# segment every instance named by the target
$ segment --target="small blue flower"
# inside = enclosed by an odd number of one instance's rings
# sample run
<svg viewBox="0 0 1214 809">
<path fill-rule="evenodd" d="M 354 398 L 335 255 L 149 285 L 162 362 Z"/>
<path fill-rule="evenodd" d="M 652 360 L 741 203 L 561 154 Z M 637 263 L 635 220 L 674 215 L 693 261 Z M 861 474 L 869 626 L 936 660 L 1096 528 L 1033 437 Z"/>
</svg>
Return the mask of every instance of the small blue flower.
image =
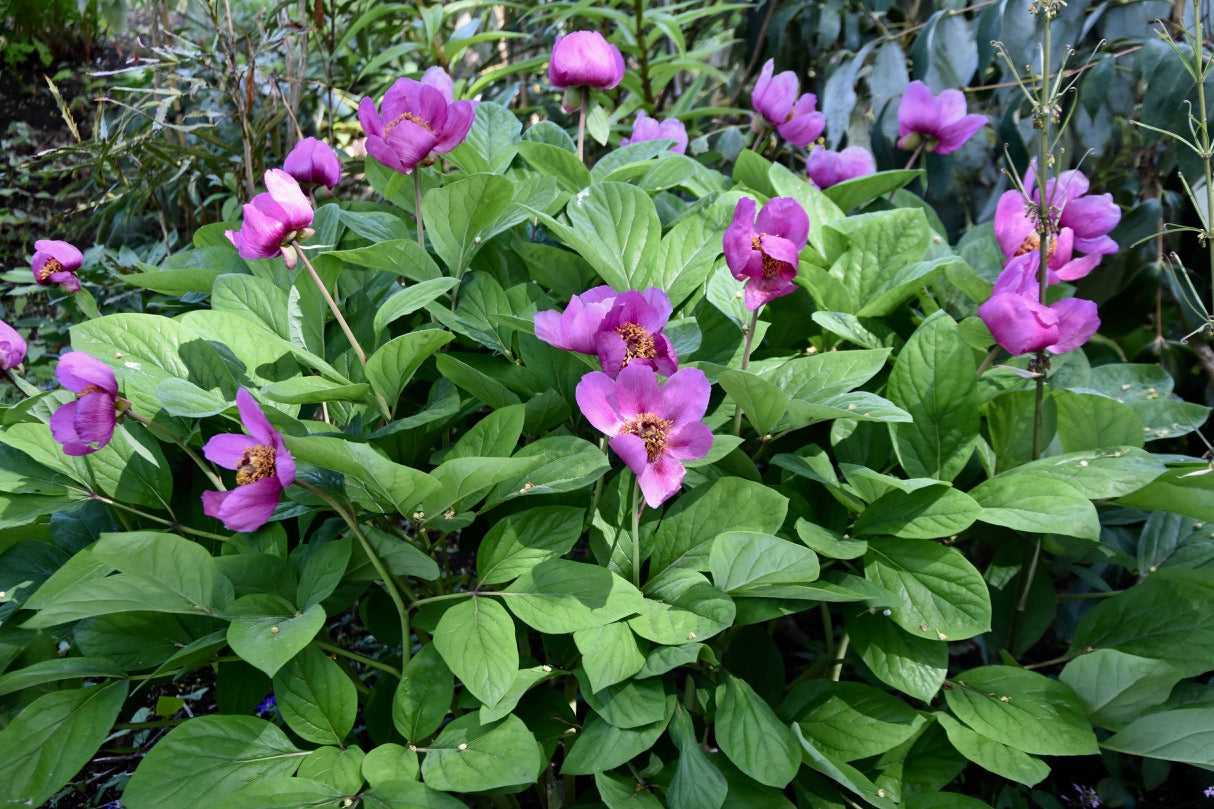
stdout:
<svg viewBox="0 0 1214 809">
<path fill-rule="evenodd" d="M 273 713 L 276 709 L 276 700 L 274 696 L 270 695 L 260 702 L 255 711 L 258 716 L 264 716 Z"/>
</svg>

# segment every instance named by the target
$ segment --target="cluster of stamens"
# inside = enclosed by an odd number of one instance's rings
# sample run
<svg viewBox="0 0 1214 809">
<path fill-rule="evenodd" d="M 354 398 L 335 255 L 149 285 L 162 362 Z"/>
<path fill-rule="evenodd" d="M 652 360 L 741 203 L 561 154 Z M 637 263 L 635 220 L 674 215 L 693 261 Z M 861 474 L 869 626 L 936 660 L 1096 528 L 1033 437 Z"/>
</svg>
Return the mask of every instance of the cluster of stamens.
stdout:
<svg viewBox="0 0 1214 809">
<path fill-rule="evenodd" d="M 654 359 L 656 355 L 655 340 L 648 330 L 635 323 L 627 322 L 616 327 L 616 331 L 625 342 L 625 355 L 620 368 L 625 367 L 634 359 Z"/>
<path fill-rule="evenodd" d="M 237 468 L 236 482 L 238 486 L 249 484 L 276 474 L 276 452 L 273 446 L 255 445 L 246 449 Z"/>
<path fill-rule="evenodd" d="M 759 251 L 762 257 L 763 277 L 769 279 L 777 276 L 786 264 L 786 262 L 781 261 L 771 256 L 762 250 L 761 243 L 761 236 L 766 234 L 754 234 L 752 237 L 752 249 Z"/>
<path fill-rule="evenodd" d="M 432 127 L 429 122 L 414 113 L 406 111 L 402 113 L 384 126 L 383 138 L 387 139 L 397 124 L 404 120 L 408 120 L 422 127 L 428 131 L 433 131 Z"/>
<path fill-rule="evenodd" d="M 50 258 L 41 266 L 37 272 L 37 277 L 40 282 L 47 282 L 53 274 L 63 270 L 63 266 L 56 258 Z"/>
<path fill-rule="evenodd" d="M 620 434 L 631 434 L 641 438 L 645 445 L 648 463 L 656 463 L 665 450 L 669 434 L 674 424 L 672 420 L 660 418 L 651 413 L 640 413 L 633 419 L 625 423 L 620 429 Z"/>
</svg>

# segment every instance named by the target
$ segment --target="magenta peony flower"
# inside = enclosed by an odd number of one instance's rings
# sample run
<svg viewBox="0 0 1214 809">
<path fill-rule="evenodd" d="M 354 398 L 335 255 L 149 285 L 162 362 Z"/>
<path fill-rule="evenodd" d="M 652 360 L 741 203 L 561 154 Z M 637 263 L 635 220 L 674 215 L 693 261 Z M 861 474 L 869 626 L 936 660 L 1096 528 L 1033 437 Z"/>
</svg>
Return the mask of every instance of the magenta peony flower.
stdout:
<svg viewBox="0 0 1214 809">
<path fill-rule="evenodd" d="M 268 521 L 280 499 L 282 491 L 295 481 L 295 464 L 279 433 L 273 428 L 252 396 L 242 387 L 235 397 L 242 424 L 248 434 L 222 434 L 212 437 L 203 448 L 206 459 L 226 468 L 236 470 L 237 489 L 229 491 L 206 491 L 202 496 L 204 513 L 222 521 L 230 531 L 252 532 Z"/>
<path fill-rule="evenodd" d="M 1050 230 L 1054 233 L 1049 252 L 1050 282 L 1078 280 L 1092 271 L 1104 255 L 1116 253 L 1119 247 L 1108 234 L 1120 220 L 1121 212 L 1110 194 L 1088 195 L 1089 181 L 1079 170 L 1062 172 L 1056 179 L 1047 182 L 1046 193 Z M 1010 259 L 1039 249 L 1040 239 L 1036 226 L 1039 202 L 1035 187 L 1035 172 L 1031 166 L 1025 177 L 1024 188 L 1028 198 L 1018 190 L 1009 190 L 1000 197 L 994 220 L 995 235 L 1005 256 Z M 1081 251 L 1087 255 L 1074 256 L 1072 251 Z"/>
<path fill-rule="evenodd" d="M 773 76 L 774 60 L 769 59 L 764 64 L 751 96 L 754 109 L 786 140 L 795 146 L 804 147 L 818 138 L 825 128 L 825 116 L 816 110 L 816 96 L 809 92 L 798 97 L 799 83 L 793 71 L 785 71 Z"/>
<path fill-rule="evenodd" d="M 238 250 L 241 257 L 247 259 L 272 258 L 282 254 L 289 269 L 294 267 L 296 257 L 292 243 L 298 238 L 305 238 L 311 234 L 309 227 L 314 219 L 312 205 L 293 176 L 281 169 L 269 169 L 264 176 L 267 191 L 255 196 L 252 201 L 243 206 L 244 219 L 240 231 L 228 230 L 226 236 Z"/>
<path fill-rule="evenodd" d="M 922 80 L 908 83 L 898 108 L 899 128 L 898 147 L 911 152 L 921 146 L 928 152 L 947 154 L 957 150 L 988 122 L 987 116 L 976 114 L 966 114 L 966 103 L 962 91 L 947 88 L 936 97 Z"/>
<path fill-rule="evenodd" d="M 284 162 L 283 169 L 301 184 L 312 184 L 323 185 L 331 191 L 341 179 L 341 166 L 336 153 L 328 144 L 313 137 L 307 137 L 297 142 Z"/>
<path fill-rule="evenodd" d="M 27 350 L 27 346 L 25 341 L 18 332 L 6 323 L 0 319 L 0 369 L 7 370 L 18 366 L 24 358 Z"/>
<path fill-rule="evenodd" d="M 811 150 L 806 162 L 807 173 L 814 184 L 821 190 L 844 181 L 877 172 L 873 155 L 862 147 L 852 146 L 839 151 L 833 151 L 819 145 Z"/>
<path fill-rule="evenodd" d="M 681 120 L 673 118 L 660 122 L 656 119 L 647 115 L 644 111 L 640 111 L 634 124 L 631 137 L 622 139 L 621 146 L 625 146 L 631 143 L 663 139 L 670 139 L 675 141 L 674 145 L 670 147 L 670 151 L 679 154 L 685 154 L 688 143 L 688 137 L 685 126 Z"/>
<path fill-rule="evenodd" d="M 610 437 L 610 446 L 635 474 L 646 503 L 653 508 L 659 506 L 678 491 L 686 472 L 681 462 L 703 458 L 713 443 L 713 433 L 702 421 L 708 402 L 710 386 L 703 372 L 694 368 L 684 368 L 674 374 L 660 387 L 654 369 L 634 363 L 623 369 L 615 381 L 603 372 L 592 372 L 584 376 L 577 386 L 576 397 L 580 409 L 590 423 Z"/>
<path fill-rule="evenodd" d="M 609 286 L 600 286 L 572 298 L 564 313 L 551 310 L 536 313 L 534 320 L 537 337 L 555 347 L 576 352 L 597 355 L 604 372 L 614 378 L 624 368 L 632 364 L 648 366 L 667 377 L 677 369 L 677 356 L 669 340 L 662 332 L 673 310 L 667 294 L 654 286 L 641 292 L 629 291 L 618 293 Z"/>
<path fill-rule="evenodd" d="M 60 406 L 52 416 L 49 423 L 54 439 L 63 445 L 65 454 L 72 456 L 84 456 L 101 449 L 111 441 L 116 425 L 118 412 L 117 403 L 118 388 L 114 372 L 109 366 L 83 352 L 71 352 L 60 357 L 55 373 L 60 384 L 77 394 L 77 399 Z"/>
<path fill-rule="evenodd" d="M 1039 258 L 1030 254 L 1011 259 L 997 280 L 990 298 L 979 307 L 978 314 L 987 325 L 998 344 L 1013 355 L 1048 351 L 1053 354 L 1062 354 L 1081 346 L 1096 332 L 1100 324 L 1096 304 L 1092 301 L 1075 298 L 1064 299 L 1048 306 L 1041 304 L 1039 298 L 1039 285 L 1035 276 Z"/>
<path fill-rule="evenodd" d="M 619 50 L 596 31 L 577 31 L 556 39 L 549 64 L 549 81 L 556 89 L 564 89 L 575 86 L 583 86 L 601 89 L 612 89 L 619 84 L 625 74 L 625 63 Z"/>
<path fill-rule="evenodd" d="M 76 292 L 81 288 L 76 274 L 82 265 L 83 257 L 80 251 L 70 243 L 58 240 L 37 240 L 35 244 L 35 252 L 31 264 L 34 278 L 37 284 L 44 286 L 58 283 L 65 292 Z"/>
<path fill-rule="evenodd" d="M 470 101 L 453 101 L 453 81 L 441 68 L 433 67 L 427 70 L 420 82 L 410 78 L 400 78 L 385 92 L 379 111 L 371 98 L 365 96 L 359 104 L 358 117 L 367 138 L 366 151 L 381 163 L 399 172 L 407 174 L 431 157 L 431 153 L 446 154 L 464 141 L 473 123 L 475 106 Z"/>
<path fill-rule="evenodd" d="M 769 200 L 755 218 L 756 201 L 745 196 L 738 201 L 732 223 L 725 230 L 723 244 L 727 265 L 735 278 L 745 283 L 745 306 L 753 312 L 772 299 L 792 293 L 796 288 L 792 281 L 797 272 L 799 254 L 806 244 L 810 225 L 808 216 L 799 202 L 792 197 L 779 197 Z"/>
</svg>

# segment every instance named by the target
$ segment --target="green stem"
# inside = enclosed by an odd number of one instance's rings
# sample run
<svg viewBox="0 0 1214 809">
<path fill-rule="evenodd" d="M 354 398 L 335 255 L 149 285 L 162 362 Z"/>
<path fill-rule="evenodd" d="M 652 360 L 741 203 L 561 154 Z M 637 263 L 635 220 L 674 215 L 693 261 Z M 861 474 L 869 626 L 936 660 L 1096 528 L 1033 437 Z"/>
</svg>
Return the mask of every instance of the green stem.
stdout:
<svg viewBox="0 0 1214 809">
<path fill-rule="evenodd" d="M 408 608 L 412 610 L 421 605 L 441 601 L 478 596 L 487 596 L 498 595 L 498 593 L 473 590 L 431 596 L 411 601 Z"/>
<path fill-rule="evenodd" d="M 14 373 L 9 369 L 4 369 L 4 375 L 27 397 L 31 397 L 41 392 L 38 388 Z"/>
<path fill-rule="evenodd" d="M 415 217 L 419 247 L 425 252 L 425 243 L 424 228 L 422 210 L 422 197 L 420 173 L 420 169 L 415 167 L 413 173 L 413 177 L 415 204 Z"/>
<path fill-rule="evenodd" d="M 182 524 L 174 520 L 170 520 L 148 513 L 112 499 L 91 492 L 87 495 L 92 499 L 103 503 L 122 512 L 127 512 L 170 528 L 204 538 L 225 542 L 230 538 L 228 537 L 196 529 Z M 119 517 L 131 531 L 131 526 L 120 512 Z"/>
<path fill-rule="evenodd" d="M 751 321 L 745 332 L 741 370 L 745 372 L 748 370 L 754 335 L 756 331 L 759 312 L 762 307 L 758 307 L 752 314 Z M 733 434 L 736 436 L 740 435 L 742 414 L 741 404 L 736 404 L 735 409 L 733 428 Z"/>
<path fill-rule="evenodd" d="M 208 478 L 218 491 L 225 491 L 226 487 L 219 476 L 183 441 L 170 430 L 150 419 L 139 414 L 132 410 L 128 409 L 125 414 L 146 427 L 164 436 L 181 448 Z"/>
<path fill-rule="evenodd" d="M 1195 38 L 1193 50 L 1197 60 L 1198 74 L 1197 88 L 1199 117 L 1198 122 L 1201 140 L 1204 176 L 1206 185 L 1207 203 L 1206 230 L 1204 234 L 1206 239 L 1211 279 L 1214 280 L 1214 233 L 1210 228 L 1210 223 L 1214 218 L 1214 177 L 1212 179 L 1211 160 L 1214 156 L 1210 137 L 1204 88 L 1204 81 L 1206 73 L 1206 62 L 1204 54 L 1204 33 L 1202 25 L 1202 0 L 1194 0 Z M 1214 313 L 1214 297 L 1212 297 L 1211 313 Z M 1214 285 L 1212 285 L 1212 296 L 1214 296 Z"/>
<path fill-rule="evenodd" d="M 581 102 L 579 106 L 579 120 L 578 129 L 577 146 L 579 161 L 584 162 L 584 145 L 586 124 L 586 120 L 588 113 L 589 95 L 589 91 L 587 87 L 583 86 L 580 91 Z"/>
<path fill-rule="evenodd" d="M 633 572 L 633 581 L 637 589 L 641 589 L 641 555 L 640 518 L 645 506 L 638 478 L 634 484 L 631 513 L 633 546 L 632 550 Z"/>
<path fill-rule="evenodd" d="M 596 481 L 592 491 L 592 498 L 589 511 L 587 513 L 584 521 L 583 532 L 586 532 L 592 524 L 595 512 L 599 503 L 603 489 L 605 476 L 600 476 Z M 607 436 L 601 436 L 599 443 L 599 449 L 607 456 L 608 444 L 608 440 Z"/>
<path fill-rule="evenodd" d="M 1035 225 L 1039 240 L 1039 264 L 1038 269 L 1039 303 L 1044 306 L 1047 300 L 1048 262 L 1053 239 L 1053 227 L 1050 210 L 1051 200 L 1047 194 L 1048 180 L 1051 174 L 1049 148 L 1054 100 L 1049 79 L 1051 58 L 1052 7 L 1048 0 L 1041 14 L 1043 20 L 1042 69 L 1037 106 L 1037 120 L 1041 131 L 1040 136 L 1035 180 L 1038 200 L 1038 210 Z M 1035 461 L 1041 457 L 1042 445 L 1045 373 L 1048 355 L 1044 350 L 1036 354 L 1035 370 L 1041 375 L 1037 377 L 1034 407 L 1032 457 Z"/>
<path fill-rule="evenodd" d="M 396 668 L 377 660 L 351 651 L 334 644 L 319 640 L 315 642 L 319 648 L 342 656 L 348 659 L 379 670 L 389 674 L 398 679 L 401 679 L 401 672 Z"/>
<path fill-rule="evenodd" d="M 925 143 L 922 142 L 916 147 L 904 168 L 904 170 L 908 170 L 912 169 L 924 151 Z"/>
<path fill-rule="evenodd" d="M 644 27 L 644 10 L 646 3 L 642 0 L 634 0 L 635 37 L 638 46 L 639 76 L 641 80 L 642 92 L 646 105 L 653 111 L 654 99 L 650 74 Z"/>
<path fill-rule="evenodd" d="M 848 633 L 844 632 L 837 646 L 830 678 L 833 682 L 838 682 L 840 678 L 844 661 L 848 651 L 850 643 L 850 637 Z"/>
<path fill-rule="evenodd" d="M 325 491 L 297 478 L 295 483 L 326 502 L 346 523 L 359 542 L 365 553 L 383 582 L 384 587 L 398 612 L 402 637 L 402 665 L 410 660 L 410 628 L 408 612 L 394 579 L 372 547 L 353 516 Z"/>
</svg>

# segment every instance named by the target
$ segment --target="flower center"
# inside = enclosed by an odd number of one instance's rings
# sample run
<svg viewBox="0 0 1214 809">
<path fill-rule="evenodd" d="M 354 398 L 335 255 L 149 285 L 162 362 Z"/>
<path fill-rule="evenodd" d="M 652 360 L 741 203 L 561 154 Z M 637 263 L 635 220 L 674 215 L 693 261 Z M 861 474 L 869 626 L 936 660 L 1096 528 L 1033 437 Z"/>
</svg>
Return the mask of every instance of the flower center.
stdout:
<svg viewBox="0 0 1214 809">
<path fill-rule="evenodd" d="M 655 339 L 647 330 L 635 323 L 628 322 L 616 327 L 616 331 L 624 341 L 626 349 L 621 368 L 626 367 L 634 359 L 652 359 L 656 357 Z"/>
<path fill-rule="evenodd" d="M 386 140 L 389 136 L 396 125 L 405 120 L 409 120 L 429 131 L 433 131 L 432 127 L 429 122 L 414 113 L 406 111 L 394 119 L 385 126 L 383 137 Z"/>
<path fill-rule="evenodd" d="M 88 384 L 77 394 L 77 398 L 80 398 L 88 394 L 97 393 L 101 393 L 109 395 L 109 392 L 97 384 Z"/>
<path fill-rule="evenodd" d="M 246 449 L 241 458 L 237 471 L 236 481 L 238 486 L 249 484 L 276 474 L 276 452 L 273 446 L 255 445 Z"/>
<path fill-rule="evenodd" d="M 650 413 L 640 413 L 633 419 L 625 423 L 620 430 L 620 434 L 634 434 L 645 442 L 648 464 L 656 463 L 665 450 L 669 434 L 674 424 L 672 420 L 660 418 Z"/>
<path fill-rule="evenodd" d="M 752 249 L 759 251 L 762 257 L 763 277 L 769 279 L 777 276 L 786 264 L 786 262 L 781 261 L 771 256 L 762 250 L 761 243 L 761 236 L 770 234 L 761 233 L 752 236 Z"/>
<path fill-rule="evenodd" d="M 63 270 L 63 266 L 56 258 L 49 258 L 38 271 L 38 281 L 43 282 L 48 281 L 52 275 Z"/>
<path fill-rule="evenodd" d="M 1015 253 L 1013 257 L 1024 255 L 1039 250 L 1040 246 L 1040 236 L 1035 232 L 1031 232 L 1025 239 Z M 1050 242 L 1048 250 L 1048 257 L 1052 258 L 1056 247 L 1056 239 L 1050 236 Z"/>
</svg>

